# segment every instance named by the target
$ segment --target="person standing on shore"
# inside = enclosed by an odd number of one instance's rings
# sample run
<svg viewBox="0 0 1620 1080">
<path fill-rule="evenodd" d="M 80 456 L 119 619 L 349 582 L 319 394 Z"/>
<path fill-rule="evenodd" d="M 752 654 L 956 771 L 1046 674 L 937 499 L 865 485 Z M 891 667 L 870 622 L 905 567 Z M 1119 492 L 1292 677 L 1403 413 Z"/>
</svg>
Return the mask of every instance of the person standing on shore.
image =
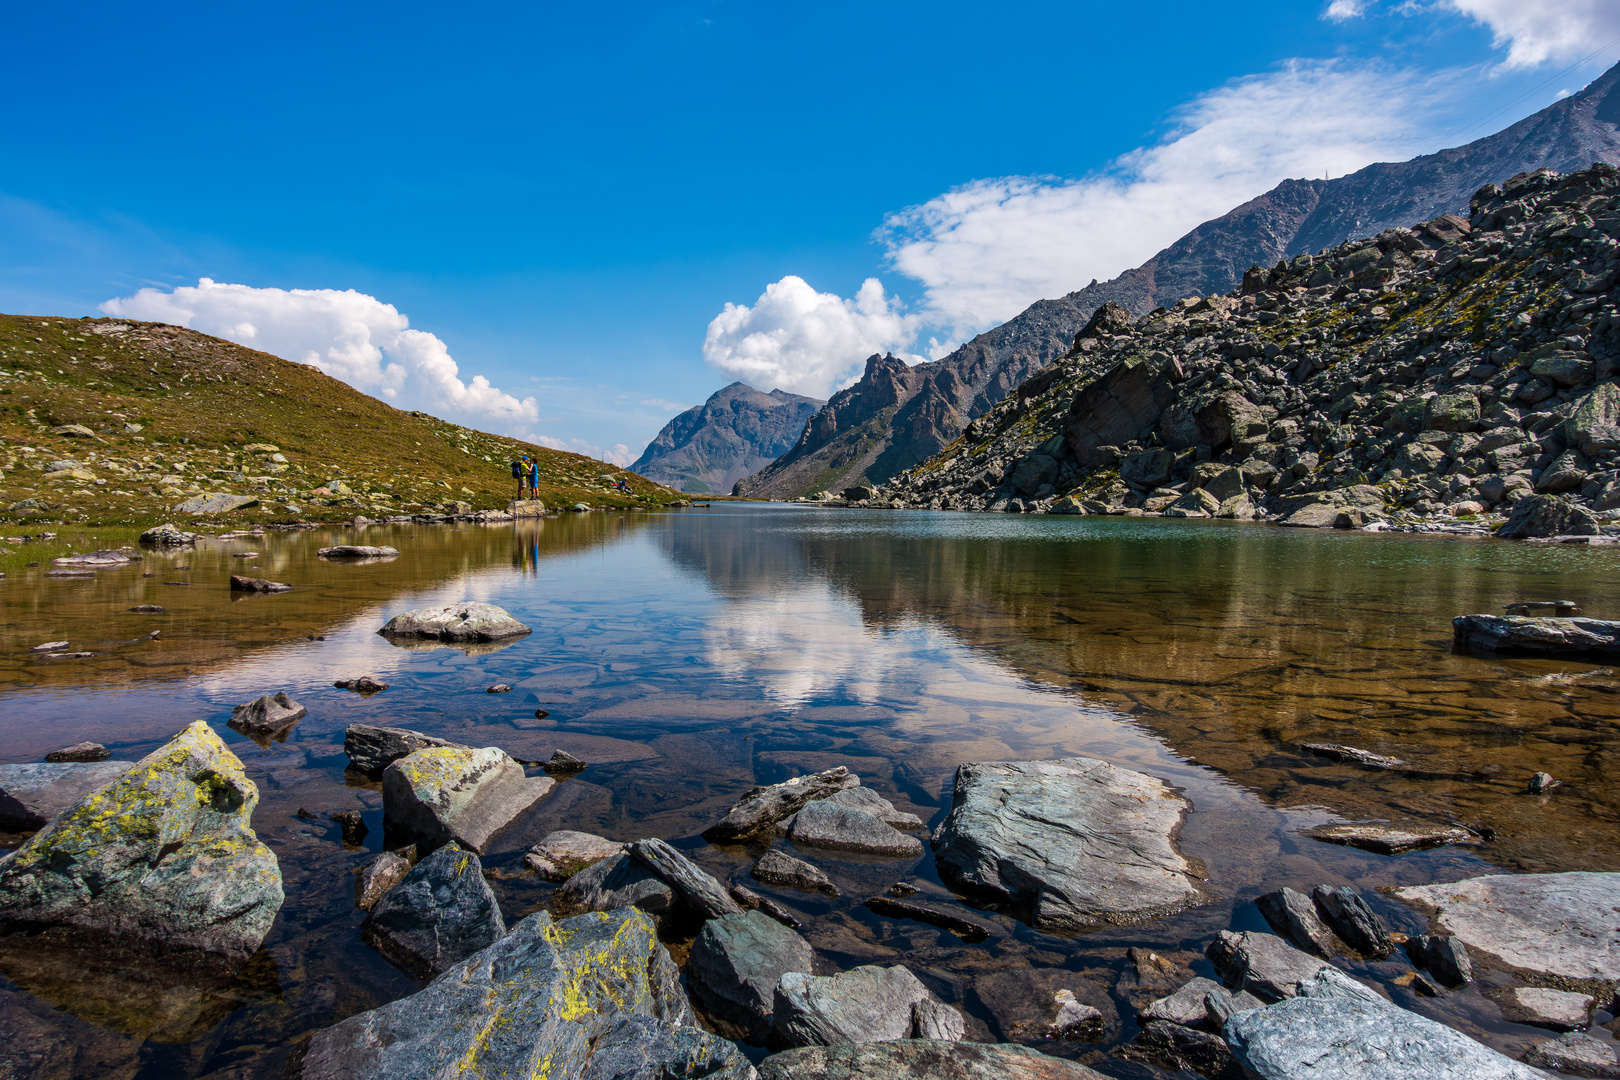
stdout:
<svg viewBox="0 0 1620 1080">
<path fill-rule="evenodd" d="M 531 498 L 538 498 L 539 472 L 539 464 L 537 459 L 529 459 L 529 486 Z"/>
<path fill-rule="evenodd" d="M 517 500 L 522 501 L 525 496 L 525 485 L 528 478 L 528 458 L 526 454 L 510 463 L 512 475 L 517 481 Z"/>
</svg>

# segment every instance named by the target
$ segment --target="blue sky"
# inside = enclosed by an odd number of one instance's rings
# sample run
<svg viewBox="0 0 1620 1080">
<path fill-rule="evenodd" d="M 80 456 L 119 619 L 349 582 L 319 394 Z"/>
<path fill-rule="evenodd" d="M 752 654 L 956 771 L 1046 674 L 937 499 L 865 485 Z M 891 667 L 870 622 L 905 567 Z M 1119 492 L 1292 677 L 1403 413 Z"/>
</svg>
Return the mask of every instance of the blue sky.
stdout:
<svg viewBox="0 0 1620 1080">
<path fill-rule="evenodd" d="M 0 311 L 72 315 L 110 311 L 180 322 L 305 360 L 401 405 L 618 459 L 633 456 L 668 418 L 734 378 L 824 396 L 878 348 L 927 358 L 1036 300 L 1136 265 L 1181 232 L 1290 176 L 1331 174 L 1480 137 L 1578 88 L 1619 57 L 1620 6 L 1609 0 L 1410 0 L 1404 3 L 931 4 L 391 5 L 13 5 L 0 87 L 11 123 L 0 149 Z"/>
</svg>

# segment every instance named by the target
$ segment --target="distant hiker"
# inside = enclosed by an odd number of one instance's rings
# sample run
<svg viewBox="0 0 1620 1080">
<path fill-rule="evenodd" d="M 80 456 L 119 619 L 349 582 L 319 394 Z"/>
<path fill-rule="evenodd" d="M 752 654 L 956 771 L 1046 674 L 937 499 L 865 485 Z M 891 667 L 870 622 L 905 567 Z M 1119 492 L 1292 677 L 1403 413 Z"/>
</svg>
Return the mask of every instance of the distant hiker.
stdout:
<svg viewBox="0 0 1620 1080">
<path fill-rule="evenodd" d="M 628 491 L 628 485 L 626 480 L 624 477 L 620 477 L 617 482 L 617 489 L 622 492 Z"/>
<path fill-rule="evenodd" d="M 529 479 L 529 484 L 531 497 L 538 498 L 539 478 L 539 468 L 538 459 L 530 461 L 529 466 L 530 470 Z"/>
<path fill-rule="evenodd" d="M 525 482 L 527 478 L 526 456 L 510 463 L 512 477 L 517 480 L 517 500 L 522 501 L 524 497 Z"/>
</svg>

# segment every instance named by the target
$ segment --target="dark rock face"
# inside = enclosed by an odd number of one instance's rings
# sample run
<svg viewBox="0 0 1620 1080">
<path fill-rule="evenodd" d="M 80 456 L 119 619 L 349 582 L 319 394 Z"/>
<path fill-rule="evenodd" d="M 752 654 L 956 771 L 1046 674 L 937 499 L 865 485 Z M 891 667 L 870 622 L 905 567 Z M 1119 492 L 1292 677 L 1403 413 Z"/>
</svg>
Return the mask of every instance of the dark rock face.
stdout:
<svg viewBox="0 0 1620 1080">
<path fill-rule="evenodd" d="M 547 1063 L 566 1064 L 568 1076 L 738 1080 L 748 1080 L 753 1070 L 734 1045 L 697 1029 L 669 955 L 657 940 L 652 919 L 633 909 L 583 915 L 556 923 L 543 912 L 526 918 L 495 944 L 467 958 L 415 995 L 349 1018 L 314 1035 L 302 1066 L 304 1080 L 389 1080 L 400 1077 L 453 1075 L 471 1079 L 546 1074 Z"/>
<path fill-rule="evenodd" d="M 1103 1075 L 1078 1063 L 1051 1057 L 1027 1047 L 1004 1044 L 995 1045 L 935 1040 L 912 1039 L 838 1046 L 816 1046 L 789 1050 L 764 1059 L 759 1068 L 759 1080 L 866 1080 L 875 1076 L 910 1080 L 1103 1080 Z"/>
<path fill-rule="evenodd" d="M 81 763 L 106 761 L 111 755 L 111 751 L 102 744 L 87 741 L 47 753 L 44 760 L 48 763 L 61 763 L 72 762 Z"/>
<path fill-rule="evenodd" d="M 1423 934 L 1409 938 L 1405 949 L 1414 966 L 1426 971 L 1446 986 L 1459 987 L 1473 980 L 1472 965 L 1465 946 L 1452 936 Z"/>
<path fill-rule="evenodd" d="M 1301 950 L 1325 959 L 1334 955 L 1332 934 L 1318 916 L 1316 906 L 1310 898 L 1288 887 L 1257 898 L 1256 903 L 1267 921 L 1280 934 Z"/>
<path fill-rule="evenodd" d="M 729 494 L 740 479 L 751 476 L 791 449 L 802 433 L 806 423 L 825 402 L 775 389 L 766 394 L 737 381 L 715 393 L 703 404 L 679 414 L 663 428 L 629 470 L 685 493 L 717 495 Z"/>
<path fill-rule="evenodd" d="M 1519 539 L 1569 535 L 1597 535 L 1600 529 L 1590 511 L 1554 494 L 1540 494 L 1519 500 L 1508 521 L 1497 530 L 1496 536 L 1506 539 Z M 1571 486 L 1578 487 L 1584 478 L 1583 474 L 1568 485 L 1559 485 L 1555 490 L 1566 490 Z M 1542 491 L 1550 490 L 1543 485 Z"/>
<path fill-rule="evenodd" d="M 378 779 L 389 764 L 418 750 L 430 747 L 460 747 L 461 745 L 408 729 L 386 728 L 355 724 L 348 727 L 345 734 L 344 749 L 350 760 L 349 768 Z"/>
<path fill-rule="evenodd" d="M 750 911 L 707 921 L 692 946 L 685 974 L 696 1004 L 729 1035 L 762 1045 L 770 1029 L 776 985 L 781 976 L 791 971 L 810 973 L 814 959 L 814 949 L 799 935 L 761 912 Z"/>
<path fill-rule="evenodd" d="M 555 894 L 558 904 L 567 909 L 586 911 L 608 911 L 631 906 L 656 914 L 668 911 L 674 905 L 676 894 L 672 887 L 625 850 L 616 855 L 599 861 L 572 875 Z"/>
<path fill-rule="evenodd" d="M 751 874 L 755 879 L 766 884 L 784 888 L 790 888 L 805 892 L 817 892 L 833 897 L 840 896 L 840 891 L 819 868 L 775 849 L 766 852 L 752 867 Z"/>
<path fill-rule="evenodd" d="M 1454 619 L 1454 648 L 1457 652 L 1484 655 L 1496 654 L 1612 658 L 1620 655 L 1620 622 L 1580 618 L 1548 618 L 1513 616 L 1466 615 Z"/>
<path fill-rule="evenodd" d="M 1329 887 L 1324 885 L 1316 887 L 1312 894 L 1318 913 L 1342 940 L 1368 956 L 1383 957 L 1393 951 L 1394 943 L 1382 922 L 1356 890 L 1348 886 Z"/>
<path fill-rule="evenodd" d="M 1047 388 L 1020 385 L 1046 376 L 1045 367 L 1071 351 L 1071 341 L 1097 310 L 1110 301 L 1138 317 L 1188 298 L 1228 292 L 1243 283 L 1249 267 L 1266 267 L 1358 238 L 1469 210 L 1471 196 L 1482 187 L 1531 170 L 1576 171 L 1597 162 L 1620 164 L 1620 129 L 1612 120 L 1620 108 L 1620 70 L 1617 66 L 1579 92 L 1492 136 L 1402 163 L 1379 163 L 1331 181 L 1286 180 L 1270 191 L 1191 231 L 1136 269 L 1057 299 L 1041 301 L 938 361 L 909 368 L 893 357 L 871 357 L 859 383 L 835 395 L 808 423 L 798 443 L 779 460 L 739 485 L 740 494 L 786 499 L 867 481 L 882 484 L 945 449 L 975 420 L 1010 395 L 1032 397 Z M 1442 226 L 1435 229 L 1436 247 L 1458 235 Z"/>
<path fill-rule="evenodd" d="M 230 590 L 235 591 L 262 593 L 271 593 L 291 591 L 292 586 L 264 579 L 238 575 L 230 575 Z"/>
<path fill-rule="evenodd" d="M 395 886 L 378 898 L 361 929 L 363 938 L 396 965 L 419 978 L 431 978 L 498 940 L 507 931 L 495 898 L 483 876 L 479 857 L 451 842 L 424 859 Z"/>
<path fill-rule="evenodd" d="M 688 908 L 705 920 L 739 914 L 743 911 L 719 882 L 662 839 L 652 838 L 634 842 L 626 847 L 629 855 L 670 886 Z"/>
</svg>

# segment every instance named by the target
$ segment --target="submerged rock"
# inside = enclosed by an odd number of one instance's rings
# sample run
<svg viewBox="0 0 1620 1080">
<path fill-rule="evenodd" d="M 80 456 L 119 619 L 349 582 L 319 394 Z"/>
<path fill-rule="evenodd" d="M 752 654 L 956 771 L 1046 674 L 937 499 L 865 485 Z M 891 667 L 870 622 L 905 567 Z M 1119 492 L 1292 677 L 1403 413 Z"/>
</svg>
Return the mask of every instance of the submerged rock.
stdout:
<svg viewBox="0 0 1620 1080">
<path fill-rule="evenodd" d="M 1575 872 L 1555 874 L 1491 875 L 1445 884 L 1392 889 L 1393 897 L 1431 913 L 1436 929 L 1455 936 L 1472 954 L 1489 956 L 1512 968 L 1551 978 L 1620 980 L 1620 940 L 1605 929 L 1614 926 L 1615 909 L 1620 907 L 1620 873 Z"/>
<path fill-rule="evenodd" d="M 368 674 L 350 679 L 333 681 L 334 687 L 359 693 L 363 696 L 368 696 L 388 689 L 390 685 L 373 675 Z"/>
<path fill-rule="evenodd" d="M 779 784 L 753 788 L 744 794 L 721 821 L 704 831 L 703 838 L 719 843 L 744 839 L 770 828 L 797 812 L 807 804 L 859 785 L 860 780 L 845 767 L 839 766 L 821 773 L 794 778 Z"/>
<path fill-rule="evenodd" d="M 104 762 L 98 760 L 90 763 L 71 762 L 36 764 L 0 765 L 0 831 L 23 832 L 42 829 L 65 810 L 128 772 L 136 763 L 127 761 Z"/>
<path fill-rule="evenodd" d="M 1392 826 L 1365 823 L 1324 826 L 1304 831 L 1301 835 L 1327 843 L 1346 845 L 1385 855 L 1396 855 L 1411 851 L 1451 845 L 1475 845 L 1481 843 L 1480 837 L 1464 829 L 1440 825 L 1412 825 Z"/>
<path fill-rule="evenodd" d="M 797 972 L 784 973 L 775 987 L 772 1045 L 779 1047 L 875 1042 L 912 1038 L 918 1025 L 917 1005 L 926 1002 L 939 1004 L 928 989 L 905 967 L 862 966 L 830 976 L 820 977 Z M 924 1009 L 925 1022 L 936 1028 L 940 1026 L 931 1009 Z"/>
<path fill-rule="evenodd" d="M 801 936 L 761 912 L 748 911 L 707 921 L 692 945 L 685 974 L 695 1002 L 715 1022 L 722 1034 L 763 1045 L 771 1027 L 775 988 L 781 976 L 789 972 L 810 973 L 814 960 L 814 950 Z"/>
<path fill-rule="evenodd" d="M 491 604 L 471 600 L 439 607 L 419 609 L 394 616 L 378 633 L 389 638 L 423 638 L 451 642 L 488 642 L 526 635 L 533 631 L 501 608 Z"/>
<path fill-rule="evenodd" d="M 587 867 L 618 854 L 624 850 L 625 844 L 587 833 L 565 830 L 551 832 L 524 855 L 524 864 L 544 880 L 557 883 L 563 882 Z"/>
<path fill-rule="evenodd" d="M 876 914 L 894 918 L 915 920 L 947 930 L 971 944 L 988 939 L 991 932 L 990 928 L 963 917 L 956 912 L 926 903 L 886 896 L 875 896 L 867 899 L 863 905 Z"/>
<path fill-rule="evenodd" d="M 205 722 L 192 724 L 110 784 L 80 800 L 0 864 L 0 922 L 70 926 L 159 945 L 193 949 L 235 959 L 248 956 L 260 945 L 284 899 L 276 856 L 253 833 L 250 822 L 259 794 L 238 760 Z"/>
<path fill-rule="evenodd" d="M 869 1080 L 876 1077 L 897 1080 L 1105 1080 L 1103 1075 L 1080 1064 L 1043 1054 L 1031 1048 L 1009 1044 L 992 1045 L 951 1041 L 910 1039 L 835 1046 L 813 1046 L 789 1050 L 766 1058 L 759 1066 L 759 1080 Z"/>
<path fill-rule="evenodd" d="M 419 978 L 432 978 L 501 938 L 507 931 L 496 899 L 483 876 L 479 858 L 450 842 L 426 857 L 378 899 L 361 928 L 362 938 L 397 966 Z"/>
<path fill-rule="evenodd" d="M 1460 616 L 1453 620 L 1454 633 L 1453 644 L 1455 652 L 1471 654 L 1492 655 L 1502 654 L 1612 659 L 1620 656 L 1620 622 L 1580 618 L 1540 618 L 1476 614 Z"/>
<path fill-rule="evenodd" d="M 111 755 L 111 751 L 103 744 L 86 741 L 47 753 L 44 760 L 48 763 L 79 762 L 99 762 L 107 760 Z"/>
<path fill-rule="evenodd" d="M 656 939 L 654 922 L 639 910 L 623 909 L 554 922 L 544 911 L 524 919 L 498 942 L 457 964 L 416 994 L 349 1018 L 312 1036 L 302 1067 L 303 1080 L 392 1080 L 403 1077 L 454 1076 L 470 1080 L 513 1076 L 656 1077 L 660 1080 L 750 1080 L 753 1070 L 734 1045 L 696 1028 L 669 955 Z"/>
<path fill-rule="evenodd" d="M 384 824 L 415 837 L 424 852 L 453 840 L 480 854 L 492 836 L 554 788 L 556 782 L 548 777 L 531 778 L 503 751 L 492 746 L 480 749 L 443 746 L 420 749 L 390 764 L 382 773 Z"/>
<path fill-rule="evenodd" d="M 361 910 L 371 910 L 383 895 L 404 879 L 411 869 L 409 860 L 396 853 L 384 852 L 376 857 L 356 872 L 355 893 L 355 906 Z"/>
<path fill-rule="evenodd" d="M 386 728 L 354 723 L 345 730 L 344 751 L 350 759 L 349 767 L 374 778 L 379 777 L 389 764 L 418 750 L 433 747 L 467 748 L 459 744 L 408 729 Z"/>
<path fill-rule="evenodd" d="M 819 868 L 776 849 L 771 849 L 759 858 L 752 867 L 751 876 L 763 883 L 777 887 L 795 889 L 799 891 L 820 893 L 832 897 L 840 896 L 840 891 Z"/>
<path fill-rule="evenodd" d="M 916 858 L 922 855 L 922 843 L 914 837 L 902 833 L 884 821 L 863 811 L 835 803 L 830 798 L 809 803 L 796 813 L 786 825 L 787 834 L 795 845 L 806 845 L 892 858 Z"/>
<path fill-rule="evenodd" d="M 1587 1028 L 1595 1001 L 1590 995 L 1541 987 L 1512 987 L 1502 993 L 1498 999 L 1505 1019 L 1514 1022 L 1550 1028 L 1562 1031 Z"/>
<path fill-rule="evenodd" d="M 969 763 L 958 768 L 950 813 L 932 840 L 939 872 L 947 884 L 1018 905 L 1037 929 L 1076 931 L 1155 918 L 1201 903 L 1194 867 L 1181 855 L 1174 841 L 1189 803 L 1156 778 L 1090 758 L 1076 757 L 1051 761 Z"/>
<path fill-rule="evenodd" d="M 260 578 L 255 578 L 239 575 L 230 575 L 230 590 L 235 591 L 262 593 L 275 593 L 291 591 L 292 586 Z"/>
</svg>

